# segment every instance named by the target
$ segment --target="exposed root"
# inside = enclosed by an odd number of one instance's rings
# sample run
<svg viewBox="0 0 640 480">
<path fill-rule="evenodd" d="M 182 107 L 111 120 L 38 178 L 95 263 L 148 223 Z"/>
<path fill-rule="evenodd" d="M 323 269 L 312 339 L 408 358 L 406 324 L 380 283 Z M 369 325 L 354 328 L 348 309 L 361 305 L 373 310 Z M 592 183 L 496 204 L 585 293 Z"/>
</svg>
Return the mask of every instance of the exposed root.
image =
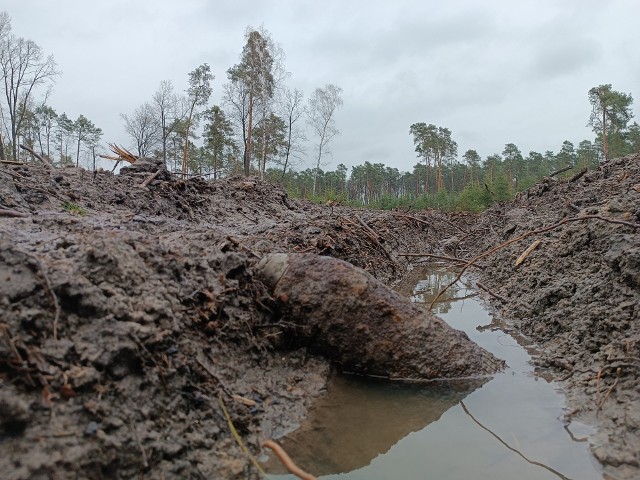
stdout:
<svg viewBox="0 0 640 480">
<path fill-rule="evenodd" d="M 242 440 L 241 436 L 237 431 L 231 419 L 225 404 L 223 400 L 221 395 L 219 395 L 218 398 L 220 406 L 226 419 L 228 426 L 236 442 L 249 459 L 259 472 L 264 478 L 268 478 L 266 473 L 255 458 L 250 452 Z"/>
<path fill-rule="evenodd" d="M 291 459 L 281 446 L 272 440 L 268 440 L 263 443 L 263 446 L 272 450 L 287 469 L 290 473 L 294 475 L 303 480 L 316 480 L 316 477 L 304 471 L 297 466 Z"/>
<path fill-rule="evenodd" d="M 614 219 L 603 217 L 599 215 L 586 215 L 582 216 L 566 218 L 561 221 L 549 226 L 527 232 L 519 236 L 490 249 L 477 256 L 465 264 L 453 281 L 446 286 L 438 293 L 429 306 L 429 310 L 431 310 L 440 297 L 452 286 L 459 281 L 468 268 L 472 266 L 478 261 L 486 257 L 507 246 L 520 241 L 533 235 L 548 232 L 570 222 L 583 221 L 592 219 L 596 219 L 610 223 L 624 225 L 636 229 L 640 229 L 640 224 Z"/>
</svg>

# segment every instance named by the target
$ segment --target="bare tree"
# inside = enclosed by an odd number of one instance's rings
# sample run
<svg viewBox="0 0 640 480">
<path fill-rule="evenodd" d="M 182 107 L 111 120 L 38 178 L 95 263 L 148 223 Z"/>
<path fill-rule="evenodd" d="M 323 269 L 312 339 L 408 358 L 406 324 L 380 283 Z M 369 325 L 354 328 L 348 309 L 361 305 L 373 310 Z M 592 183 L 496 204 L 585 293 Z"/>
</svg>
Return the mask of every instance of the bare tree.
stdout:
<svg viewBox="0 0 640 480">
<path fill-rule="evenodd" d="M 162 154 L 165 166 L 167 163 L 167 143 L 170 136 L 184 118 L 186 109 L 186 103 L 184 98 L 181 98 L 173 92 L 173 85 L 171 81 L 164 80 L 160 82 L 159 90 L 153 96 L 152 102 L 154 107 L 160 130 Z"/>
<path fill-rule="evenodd" d="M 138 155 L 142 157 L 147 156 L 158 144 L 161 140 L 162 133 L 160 124 L 156 116 L 156 111 L 150 103 L 144 103 L 135 109 L 134 113 L 130 116 L 123 114 L 120 115 L 125 122 L 125 131 L 135 142 Z"/>
<path fill-rule="evenodd" d="M 249 104 L 249 91 L 245 83 L 231 81 L 223 85 L 223 95 L 222 104 L 225 110 L 225 113 L 233 129 L 234 134 L 238 140 L 238 145 L 244 145 L 245 149 L 245 159 L 246 157 L 247 131 Z M 246 171 L 243 162 L 243 169 L 246 175 Z"/>
<path fill-rule="evenodd" d="M 17 142 L 26 113 L 27 106 L 37 87 L 54 79 L 59 73 L 56 69 L 56 64 L 52 56 L 45 57 L 43 51 L 35 42 L 9 34 L 4 34 L 0 44 L 0 73 L 4 82 L 4 88 L 8 111 L 13 158 L 17 158 Z M 4 15 L 0 21 L 3 30 L 7 29 L 7 19 Z"/>
<path fill-rule="evenodd" d="M 283 94 L 283 98 L 281 107 L 283 114 L 282 116 L 286 124 L 286 144 L 284 148 L 282 178 L 284 179 L 291 158 L 299 158 L 304 152 L 303 143 L 306 139 L 303 128 L 302 129 L 299 121 L 305 113 L 303 102 L 304 97 L 303 92 L 297 89 L 292 90 L 285 87 Z"/>
<path fill-rule="evenodd" d="M 308 104 L 307 121 L 316 139 L 316 166 L 314 170 L 313 181 L 313 194 L 316 194 L 317 177 L 320 169 L 322 157 L 330 152 L 327 147 L 330 142 L 335 136 L 341 134 L 335 125 L 335 114 L 337 110 L 344 103 L 341 97 L 342 89 L 334 84 L 328 84 L 323 88 L 317 88 L 309 99 Z"/>
<path fill-rule="evenodd" d="M 0 13 L 0 46 L 4 46 L 7 37 L 9 36 L 11 29 L 10 16 L 4 11 Z M 2 121 L 2 125 L 0 125 L 0 160 L 5 160 L 4 141 L 4 136 L 5 120 L 2 107 L 0 103 L 0 120 Z"/>
</svg>

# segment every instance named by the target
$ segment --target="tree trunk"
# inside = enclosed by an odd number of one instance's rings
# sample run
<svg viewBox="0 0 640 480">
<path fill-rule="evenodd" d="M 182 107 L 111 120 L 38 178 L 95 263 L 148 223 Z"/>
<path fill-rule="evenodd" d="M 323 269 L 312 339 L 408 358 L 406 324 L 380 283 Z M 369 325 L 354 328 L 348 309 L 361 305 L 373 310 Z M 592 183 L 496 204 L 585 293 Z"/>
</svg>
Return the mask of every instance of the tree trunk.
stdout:
<svg viewBox="0 0 640 480">
<path fill-rule="evenodd" d="M 289 117 L 289 125 L 288 136 L 286 152 L 285 156 L 285 160 L 283 168 L 282 177 L 283 181 L 285 177 L 289 159 L 291 147 L 292 133 L 292 120 L 290 115 Z"/>
<path fill-rule="evenodd" d="M 81 142 L 80 137 L 80 136 L 78 137 L 77 148 L 76 164 L 76 168 L 80 167 L 79 166 L 79 162 L 80 144 Z"/>
<path fill-rule="evenodd" d="M 250 174 L 251 145 L 252 135 L 252 127 L 253 105 L 253 92 L 250 92 L 249 101 L 248 123 L 247 134 L 247 138 L 245 151 L 244 166 L 244 170 L 245 176 L 249 176 Z"/>
<path fill-rule="evenodd" d="M 185 134 L 185 142 L 183 155 L 182 170 L 182 178 L 186 180 L 187 174 L 188 148 L 188 142 L 189 132 L 195 107 L 195 103 L 193 103 L 190 109 L 189 116 L 187 122 Z"/>
<path fill-rule="evenodd" d="M 605 162 L 607 160 L 608 154 L 607 138 L 606 125 L 606 109 L 607 108 L 603 107 L 603 117 L 602 121 L 603 125 L 603 150 Z"/>
</svg>

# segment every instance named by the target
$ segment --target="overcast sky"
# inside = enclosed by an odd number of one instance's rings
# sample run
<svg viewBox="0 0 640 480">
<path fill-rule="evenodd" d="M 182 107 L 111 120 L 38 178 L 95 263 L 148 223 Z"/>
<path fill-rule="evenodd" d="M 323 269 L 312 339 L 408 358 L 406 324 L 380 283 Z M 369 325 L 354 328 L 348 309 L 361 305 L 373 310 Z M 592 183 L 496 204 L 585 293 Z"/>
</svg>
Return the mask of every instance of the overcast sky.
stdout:
<svg viewBox="0 0 640 480">
<path fill-rule="evenodd" d="M 352 166 L 368 160 L 410 171 L 417 160 L 408 127 L 418 121 L 450 128 L 462 154 L 468 149 L 475 148 L 482 157 L 502 152 L 505 143 L 515 143 L 525 155 L 530 151 L 558 151 L 563 141 L 593 140 L 593 133 L 586 126 L 590 112 L 587 95 L 589 88 L 606 83 L 637 98 L 633 111 L 638 119 L 640 96 L 640 0 L 450 0 L 444 1 L 416 0 L 313 0 L 248 1 L 238 0 L 0 0 L 0 9 L 9 12 L 14 34 L 33 40 L 53 56 L 61 72 L 49 102 L 56 111 L 74 119 L 83 114 L 104 130 L 104 141 L 128 144 L 119 113 L 131 113 L 137 106 L 151 99 L 161 80 L 172 80 L 178 92 L 186 90 L 188 73 L 202 63 L 209 63 L 214 77 L 212 103 L 219 103 L 227 69 L 239 61 L 247 26 L 264 26 L 285 51 L 290 86 L 302 89 L 307 96 L 317 87 L 331 82 L 343 88 L 344 105 L 335 118 L 343 134 L 334 140 L 327 169 L 341 163 Z"/>
</svg>

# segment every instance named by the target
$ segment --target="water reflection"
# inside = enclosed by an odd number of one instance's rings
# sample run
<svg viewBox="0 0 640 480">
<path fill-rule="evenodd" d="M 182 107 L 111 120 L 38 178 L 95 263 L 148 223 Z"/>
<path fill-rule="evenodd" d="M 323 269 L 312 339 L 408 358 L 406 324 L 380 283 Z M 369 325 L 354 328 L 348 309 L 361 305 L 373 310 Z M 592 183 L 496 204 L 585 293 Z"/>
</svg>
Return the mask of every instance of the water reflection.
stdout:
<svg viewBox="0 0 640 480">
<path fill-rule="evenodd" d="M 453 272 L 445 269 L 436 269 L 427 272 L 421 271 L 414 271 L 397 286 L 397 290 L 408 295 L 411 300 L 416 303 L 426 304 L 430 304 L 437 294 L 441 290 L 452 282 L 457 277 L 457 272 Z M 434 306 L 433 313 L 438 314 L 448 313 L 451 309 L 454 302 L 463 301 L 469 298 L 477 297 L 477 293 L 471 290 L 469 286 L 461 282 L 458 282 L 449 288 Z"/>
<path fill-rule="evenodd" d="M 396 384 L 353 376 L 338 376 L 332 379 L 326 396 L 319 399 L 302 427 L 281 441 L 283 447 L 301 468 L 316 475 L 327 475 L 353 471 L 369 465 L 374 458 L 385 453 L 400 440 L 412 432 L 419 431 L 440 418 L 444 412 L 456 405 L 471 392 L 483 384 L 486 380 L 450 382 L 425 386 Z M 286 473 L 278 462 L 272 461 L 267 466 L 272 473 Z"/>
<path fill-rule="evenodd" d="M 563 416 L 564 400 L 554 384 L 535 374 L 522 339 L 516 339 L 501 330 L 501 326 L 476 298 L 470 284 L 463 281 L 453 286 L 433 310 L 453 327 L 465 331 L 473 341 L 507 362 L 509 368 L 483 385 L 455 385 L 403 386 L 351 377 L 337 377 L 330 383 L 327 395 L 320 400 L 301 429 L 282 440 L 282 444 L 300 466 L 325 480 L 421 479 L 425 478 L 510 480 L 514 478 L 595 480 L 602 478 L 601 468 L 590 453 L 584 440 L 590 429 L 578 424 L 564 425 L 559 419 Z M 430 304 L 436 293 L 455 278 L 456 273 L 446 269 L 421 269 L 414 272 L 396 289 L 418 303 Z M 268 465 L 268 471 L 282 472 L 280 465 L 274 462 Z M 276 475 L 271 478 L 294 480 L 292 475 Z"/>
</svg>

